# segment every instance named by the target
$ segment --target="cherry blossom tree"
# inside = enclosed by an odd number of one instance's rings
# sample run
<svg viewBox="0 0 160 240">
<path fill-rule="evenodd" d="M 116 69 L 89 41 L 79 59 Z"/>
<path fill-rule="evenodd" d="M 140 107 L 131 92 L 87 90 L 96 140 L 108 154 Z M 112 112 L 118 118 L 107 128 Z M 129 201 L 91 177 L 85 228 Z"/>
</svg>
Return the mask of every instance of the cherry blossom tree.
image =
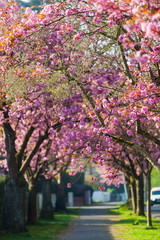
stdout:
<svg viewBox="0 0 160 240">
<path fill-rule="evenodd" d="M 20 175 L 23 175 L 30 164 L 31 160 L 36 154 L 40 146 L 49 136 L 50 125 L 43 125 L 41 130 L 31 125 L 22 144 L 23 148 L 18 152 L 22 154 L 16 154 L 15 140 L 15 131 L 10 123 L 10 107 L 9 100 L 15 97 L 16 83 L 22 83 L 35 87 L 34 83 L 46 82 L 46 86 L 55 94 L 55 88 L 61 95 L 65 92 L 69 98 L 71 89 L 78 91 L 79 97 L 83 96 L 84 101 L 80 103 L 86 116 L 80 113 L 77 120 L 82 122 L 87 117 L 92 124 L 88 131 L 84 128 L 90 138 L 94 135 L 95 144 L 91 141 L 84 146 L 83 153 L 93 154 L 95 150 L 99 151 L 105 147 L 105 154 L 117 152 L 123 146 L 142 155 L 155 169 L 160 170 L 159 161 L 159 80 L 160 76 L 159 65 L 159 32 L 158 21 L 160 17 L 159 4 L 156 0 L 144 1 L 126 0 L 116 1 L 108 1 L 90 0 L 88 1 L 76 1 L 58 2 L 44 6 L 39 13 L 27 8 L 22 15 L 19 6 L 13 1 L 9 2 L 5 1 L 1 4 L 1 41 L 0 45 L 1 57 L 1 103 L 3 127 L 6 136 L 5 141 L 7 153 L 7 162 L 10 178 L 15 179 L 19 176 L 16 163 L 18 158 Z M 21 164 L 26 146 L 34 131 L 36 141 L 35 150 Z M 43 117 L 37 113 L 38 110 L 34 109 L 35 115 L 41 122 Z M 25 92 L 23 85 L 18 90 L 20 95 Z M 102 156 L 97 155 L 97 161 L 103 162 Z M 142 145 L 142 138 L 146 141 L 147 148 Z M 68 116 L 61 118 L 66 121 Z M 46 119 L 50 116 L 48 110 Z M 66 89 L 70 91 L 61 91 Z"/>
</svg>

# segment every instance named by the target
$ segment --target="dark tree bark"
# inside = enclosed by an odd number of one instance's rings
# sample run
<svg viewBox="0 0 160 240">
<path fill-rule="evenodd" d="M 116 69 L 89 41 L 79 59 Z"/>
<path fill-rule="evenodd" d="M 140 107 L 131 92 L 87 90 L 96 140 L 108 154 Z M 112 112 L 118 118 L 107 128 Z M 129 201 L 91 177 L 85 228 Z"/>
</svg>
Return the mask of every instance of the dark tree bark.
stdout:
<svg viewBox="0 0 160 240">
<path fill-rule="evenodd" d="M 26 197 L 25 190 L 25 185 L 26 183 L 23 176 L 25 173 L 32 159 L 37 152 L 40 146 L 43 142 L 48 136 L 48 129 L 47 127 L 43 135 L 39 135 L 38 140 L 29 155 L 24 161 L 24 153 L 29 140 L 34 130 L 35 129 L 31 126 L 25 136 L 21 148 L 19 152 L 16 151 L 15 143 L 16 139 L 16 134 L 9 122 L 9 108 L 7 111 L 6 108 L 3 112 L 5 120 L 3 124 L 3 129 L 5 141 L 5 145 L 7 154 L 8 178 L 6 185 L 5 196 L 5 200 L 4 211 L 3 222 L 2 224 L 5 229 L 14 231 L 15 232 L 21 232 L 26 231 L 25 220 L 25 205 L 26 207 L 25 201 Z M 2 104 L 5 106 L 5 103 Z"/>
<path fill-rule="evenodd" d="M 29 166 L 26 171 L 26 174 L 29 185 L 29 189 L 28 206 L 28 212 L 27 219 L 29 224 L 33 224 L 32 225 L 37 223 L 37 191 L 36 187 L 38 180 L 39 175 L 42 173 L 42 170 L 45 165 L 47 165 L 46 162 L 41 163 L 39 167 L 38 165 L 41 160 L 41 156 L 38 154 L 36 161 L 36 164 L 34 172 L 30 166 Z M 47 148 L 45 156 L 47 156 L 49 152 L 51 144 L 51 140 L 50 139 L 47 145 Z"/>
<path fill-rule="evenodd" d="M 8 176 L 8 180 L 6 181 L 5 194 L 4 214 L 3 219 L 3 227 L 8 230 L 10 230 L 16 232 L 21 232 L 26 231 L 25 222 L 25 188 L 26 182 L 23 176 L 18 173 L 18 168 L 16 158 L 15 140 L 16 140 L 15 132 L 12 128 L 8 121 L 8 112 L 4 112 L 4 116 L 6 120 L 7 119 L 5 123 L 3 123 L 3 128 L 5 139 L 5 143 L 7 154 L 7 163 L 9 171 Z"/>
<path fill-rule="evenodd" d="M 129 184 L 129 180 L 126 184 L 127 191 L 128 197 L 129 200 L 131 197 L 131 190 Z M 127 180 L 127 179 L 126 178 L 126 180 Z"/>
<path fill-rule="evenodd" d="M 136 189 L 136 185 L 135 180 L 132 180 L 131 183 L 131 190 L 132 204 L 132 208 L 134 213 L 138 212 L 137 211 L 137 200 Z"/>
<path fill-rule="evenodd" d="M 136 181 L 137 197 L 137 215 L 142 216 L 144 216 L 145 215 L 144 210 L 144 184 L 143 177 L 143 173 L 139 173 L 141 174 L 137 177 Z"/>
<path fill-rule="evenodd" d="M 58 190 L 56 202 L 56 210 L 66 210 L 66 206 L 65 191 L 65 170 L 62 170 L 60 173 L 60 183 L 58 185 Z"/>
<path fill-rule="evenodd" d="M 149 170 L 148 169 L 146 177 L 147 185 L 147 225 L 148 227 L 152 227 L 151 211 L 151 201 L 150 197 L 151 185 L 151 171 Z"/>
<path fill-rule="evenodd" d="M 49 180 L 47 179 L 48 180 L 43 180 L 42 189 L 43 200 L 42 203 L 42 208 L 40 212 L 40 218 L 45 219 L 53 219 L 54 217 L 54 210 L 51 200 L 51 189 L 52 183 L 50 179 Z"/>
<path fill-rule="evenodd" d="M 36 182 L 32 181 L 34 182 L 30 182 L 29 185 L 29 189 L 28 204 L 27 218 L 27 222 L 30 224 L 36 224 L 37 222 L 37 200 L 36 196 L 37 196 L 36 186 Z"/>
<path fill-rule="evenodd" d="M 25 213 L 26 189 L 26 183 L 24 179 L 19 179 L 15 181 L 15 180 L 8 179 L 6 183 L 5 190 L 5 199 L 4 208 L 3 223 L 3 227 L 9 231 L 18 232 L 24 232 L 26 231 L 25 220 Z"/>
</svg>

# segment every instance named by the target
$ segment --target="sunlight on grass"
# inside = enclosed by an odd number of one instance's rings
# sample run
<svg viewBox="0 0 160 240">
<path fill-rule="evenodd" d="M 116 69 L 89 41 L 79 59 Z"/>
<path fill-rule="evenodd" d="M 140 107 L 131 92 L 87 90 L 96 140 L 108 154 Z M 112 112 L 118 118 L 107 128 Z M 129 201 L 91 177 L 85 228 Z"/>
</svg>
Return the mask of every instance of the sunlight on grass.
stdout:
<svg viewBox="0 0 160 240">
<path fill-rule="evenodd" d="M 118 237 L 122 239 L 123 240 L 159 240 L 160 238 L 160 221 L 153 219 L 153 227 L 155 228 L 147 228 L 147 221 L 146 217 L 141 217 L 136 215 L 124 205 L 118 209 L 113 209 L 109 211 L 109 214 L 117 214 L 118 216 L 119 221 L 114 226 L 115 231 L 114 236 L 114 237 Z"/>
</svg>

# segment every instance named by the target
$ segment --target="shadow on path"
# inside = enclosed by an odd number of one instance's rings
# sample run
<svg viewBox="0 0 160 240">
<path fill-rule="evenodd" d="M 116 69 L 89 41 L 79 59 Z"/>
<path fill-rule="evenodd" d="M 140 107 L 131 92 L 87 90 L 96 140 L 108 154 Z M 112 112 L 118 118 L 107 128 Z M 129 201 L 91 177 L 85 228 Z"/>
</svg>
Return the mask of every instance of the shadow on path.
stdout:
<svg viewBox="0 0 160 240">
<path fill-rule="evenodd" d="M 70 226 L 65 233 L 62 234 L 59 239 L 62 240 L 115 240 L 119 238 L 116 238 L 112 237 L 111 232 L 111 226 L 113 230 L 113 224 L 117 223 L 117 216 L 111 215 L 107 215 L 107 210 L 111 208 L 115 208 L 116 204 L 102 204 L 104 205 L 99 205 L 86 207 L 82 207 L 80 210 L 80 216 L 72 221 Z"/>
</svg>

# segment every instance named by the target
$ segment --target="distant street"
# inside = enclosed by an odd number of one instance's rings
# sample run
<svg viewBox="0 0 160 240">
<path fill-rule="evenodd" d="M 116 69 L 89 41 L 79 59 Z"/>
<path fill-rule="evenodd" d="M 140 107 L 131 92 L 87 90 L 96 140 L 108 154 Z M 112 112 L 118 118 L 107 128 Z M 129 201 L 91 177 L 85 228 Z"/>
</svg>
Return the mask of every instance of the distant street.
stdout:
<svg viewBox="0 0 160 240">
<path fill-rule="evenodd" d="M 158 204 L 156 205 L 155 205 L 151 207 L 152 217 L 154 217 L 160 220 L 160 205 Z"/>
</svg>

